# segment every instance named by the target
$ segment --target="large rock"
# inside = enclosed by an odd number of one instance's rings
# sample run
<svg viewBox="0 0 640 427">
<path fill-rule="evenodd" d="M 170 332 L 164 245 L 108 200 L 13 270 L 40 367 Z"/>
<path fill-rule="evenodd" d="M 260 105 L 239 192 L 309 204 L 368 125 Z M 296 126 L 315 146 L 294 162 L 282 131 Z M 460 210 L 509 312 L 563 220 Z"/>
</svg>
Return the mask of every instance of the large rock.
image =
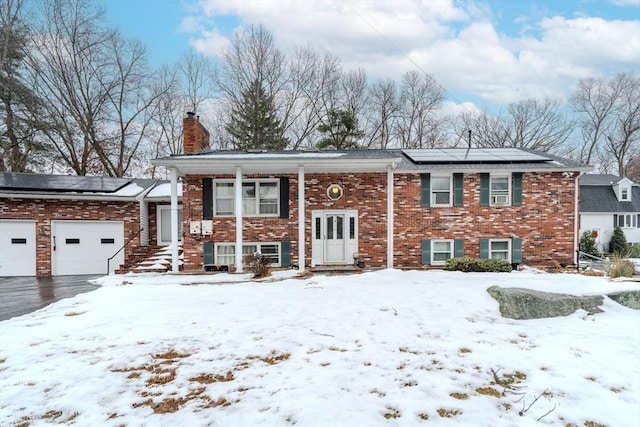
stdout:
<svg viewBox="0 0 640 427">
<path fill-rule="evenodd" d="M 550 293 L 527 289 L 519 288 L 502 288 L 494 286 L 487 290 L 490 295 L 498 301 L 501 315 L 504 317 L 516 319 L 529 319 L 544 318 L 570 315 L 580 308 L 591 314 L 602 312 L 599 306 L 603 304 L 604 296 L 575 296 L 564 294 Z"/>
<path fill-rule="evenodd" d="M 640 290 L 634 290 L 630 291 L 621 291 L 613 293 L 606 295 L 611 299 L 622 305 L 635 310 L 640 310 Z"/>
</svg>

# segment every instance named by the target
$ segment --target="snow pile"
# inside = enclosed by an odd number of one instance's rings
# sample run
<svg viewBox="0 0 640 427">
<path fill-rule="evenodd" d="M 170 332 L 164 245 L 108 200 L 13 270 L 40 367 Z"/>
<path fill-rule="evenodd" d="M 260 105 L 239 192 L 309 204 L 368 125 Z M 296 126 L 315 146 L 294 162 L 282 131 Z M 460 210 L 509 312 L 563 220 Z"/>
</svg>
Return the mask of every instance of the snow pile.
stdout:
<svg viewBox="0 0 640 427">
<path fill-rule="evenodd" d="M 35 313 L 0 322 L 0 425 L 20 424 L 133 425 L 393 426 L 402 425 L 536 426 L 583 425 L 588 422 L 618 427 L 637 426 L 640 415 L 640 313 L 605 299 L 604 312 L 590 317 L 584 312 L 561 318 L 519 321 L 500 317 L 497 303 L 485 292 L 489 286 L 522 287 L 581 295 L 638 289 L 638 284 L 613 283 L 602 278 L 531 271 L 495 274 L 474 274 L 385 270 L 357 275 L 292 278 L 294 271 L 278 272 L 275 282 L 252 283 L 249 275 L 221 274 L 204 276 L 135 274 L 98 279 L 103 288 L 58 302 Z"/>
</svg>

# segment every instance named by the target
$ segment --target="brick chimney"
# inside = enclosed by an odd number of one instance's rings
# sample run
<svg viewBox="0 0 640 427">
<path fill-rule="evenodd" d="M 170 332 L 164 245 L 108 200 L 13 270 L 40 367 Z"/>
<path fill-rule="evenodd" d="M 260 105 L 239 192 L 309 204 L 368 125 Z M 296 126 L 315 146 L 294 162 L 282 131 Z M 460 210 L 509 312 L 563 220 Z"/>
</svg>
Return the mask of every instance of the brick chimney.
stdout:
<svg viewBox="0 0 640 427">
<path fill-rule="evenodd" d="M 184 154 L 196 153 L 208 149 L 210 144 L 210 133 L 199 121 L 199 115 L 197 118 L 193 112 L 186 112 L 187 117 L 183 118 L 183 150 Z"/>
</svg>

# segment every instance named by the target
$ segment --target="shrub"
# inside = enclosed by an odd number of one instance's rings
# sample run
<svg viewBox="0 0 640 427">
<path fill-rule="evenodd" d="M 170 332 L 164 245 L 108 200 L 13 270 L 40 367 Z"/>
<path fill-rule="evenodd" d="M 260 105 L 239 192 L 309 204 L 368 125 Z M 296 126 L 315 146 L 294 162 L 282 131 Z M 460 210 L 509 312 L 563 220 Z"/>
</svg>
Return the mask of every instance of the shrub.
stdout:
<svg viewBox="0 0 640 427">
<path fill-rule="evenodd" d="M 254 274 L 253 278 L 260 278 L 268 276 L 270 273 L 271 268 L 270 267 L 271 262 L 269 258 L 264 256 L 260 253 L 256 252 L 257 253 L 246 255 L 244 258 L 244 266 L 246 270 Z"/>
<path fill-rule="evenodd" d="M 623 232 L 620 227 L 615 227 L 609 246 L 609 251 L 614 254 L 620 254 L 628 249 L 626 238 Z"/>
<path fill-rule="evenodd" d="M 598 251 L 596 245 L 596 239 L 594 238 L 591 230 L 586 230 L 581 236 L 579 245 L 580 251 L 585 253 L 596 257 L 600 257 L 602 255 Z"/>
<path fill-rule="evenodd" d="M 628 258 L 640 258 L 640 243 L 638 243 L 633 245 L 629 248 Z"/>
<path fill-rule="evenodd" d="M 490 259 L 459 258 L 452 258 L 447 260 L 445 267 L 447 270 L 467 272 L 508 272 L 512 271 L 512 266 L 510 262 L 506 260 Z"/>
<path fill-rule="evenodd" d="M 630 260 L 622 258 L 618 256 L 613 256 L 612 263 L 609 269 L 609 275 L 611 278 L 622 277 L 632 277 L 635 272 L 635 266 Z"/>
</svg>

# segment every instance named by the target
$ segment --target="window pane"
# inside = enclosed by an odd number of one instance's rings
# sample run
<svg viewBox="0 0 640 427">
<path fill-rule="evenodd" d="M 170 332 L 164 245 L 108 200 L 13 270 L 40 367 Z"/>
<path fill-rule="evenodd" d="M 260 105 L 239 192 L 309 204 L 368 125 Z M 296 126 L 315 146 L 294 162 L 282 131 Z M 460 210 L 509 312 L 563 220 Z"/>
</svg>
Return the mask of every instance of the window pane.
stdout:
<svg viewBox="0 0 640 427">
<path fill-rule="evenodd" d="M 256 213 L 256 206 L 255 199 L 243 199 L 243 215 L 255 215 Z"/>
<path fill-rule="evenodd" d="M 233 183 L 216 183 L 216 193 L 217 197 L 233 197 L 234 195 L 233 187 L 234 187 Z"/>
<path fill-rule="evenodd" d="M 243 183 L 242 186 L 242 197 L 245 198 L 255 198 L 255 183 Z"/>
<path fill-rule="evenodd" d="M 277 214 L 278 210 L 278 205 L 277 200 L 267 200 L 261 199 L 260 202 L 260 214 Z"/>
<path fill-rule="evenodd" d="M 262 183 L 261 182 L 259 192 L 260 190 L 260 197 L 263 198 L 277 199 L 278 195 L 278 192 L 277 183 Z"/>
<path fill-rule="evenodd" d="M 272 264 L 278 264 L 280 263 L 279 256 L 279 246 L 277 245 L 261 245 L 261 252 L 264 256 L 268 258 Z"/>
<path fill-rule="evenodd" d="M 436 252 L 450 252 L 450 242 L 433 242 L 433 251 Z"/>
<path fill-rule="evenodd" d="M 493 259 L 507 260 L 508 258 L 508 254 L 505 252 L 492 252 L 491 257 Z"/>
<path fill-rule="evenodd" d="M 234 264 L 235 260 L 235 245 L 221 245 L 217 247 L 216 258 L 216 264 L 221 265 L 229 265 Z"/>
<path fill-rule="evenodd" d="M 355 219 L 354 217 L 350 217 L 349 220 L 349 237 L 350 239 L 354 239 L 355 237 Z"/>
<path fill-rule="evenodd" d="M 257 246 L 255 245 L 243 245 L 242 252 L 243 252 L 243 256 L 253 254 L 257 252 Z"/>
<path fill-rule="evenodd" d="M 446 252 L 442 252 L 444 253 L 433 253 L 433 261 L 435 262 L 442 261 L 446 261 L 446 260 L 451 258 L 450 253 Z"/>
<path fill-rule="evenodd" d="M 218 200 L 217 203 L 216 214 L 219 215 L 232 215 L 234 212 L 234 201 L 232 200 L 224 199 L 222 200 Z"/>
<path fill-rule="evenodd" d="M 327 217 L 327 226 L 326 231 L 327 235 L 327 239 L 331 240 L 332 238 L 333 240 L 333 231 L 334 233 L 333 224 L 333 218 L 334 217 L 331 216 Z"/>
<path fill-rule="evenodd" d="M 493 241 L 495 242 L 491 242 L 491 250 L 494 251 L 507 251 L 508 249 L 508 242 L 506 241 Z"/>
<path fill-rule="evenodd" d="M 449 190 L 450 188 L 450 181 L 449 177 L 432 177 L 431 180 L 431 186 L 432 190 L 436 191 L 439 190 Z"/>
<path fill-rule="evenodd" d="M 499 177 L 501 178 L 491 178 L 491 189 L 492 193 L 495 193 L 504 194 L 508 193 L 508 178 L 504 177 Z"/>
<path fill-rule="evenodd" d="M 343 239 L 343 223 L 344 221 L 342 216 L 338 216 L 336 219 L 336 239 Z"/>
<path fill-rule="evenodd" d="M 436 193 L 434 194 L 435 198 L 434 202 L 436 203 L 434 204 L 448 204 L 450 201 L 450 193 L 446 192 L 447 193 Z"/>
<path fill-rule="evenodd" d="M 315 223 L 316 226 L 315 231 L 315 238 L 317 239 L 321 239 L 321 218 L 317 217 Z"/>
</svg>

